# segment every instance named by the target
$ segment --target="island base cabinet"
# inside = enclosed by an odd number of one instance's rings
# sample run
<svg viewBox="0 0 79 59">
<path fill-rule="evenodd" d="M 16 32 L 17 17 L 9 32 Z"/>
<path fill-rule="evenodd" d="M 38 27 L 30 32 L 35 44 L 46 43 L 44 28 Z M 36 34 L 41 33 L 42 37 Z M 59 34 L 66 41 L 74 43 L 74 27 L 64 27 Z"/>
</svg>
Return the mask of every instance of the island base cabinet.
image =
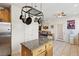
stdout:
<svg viewBox="0 0 79 59">
<path fill-rule="evenodd" d="M 51 41 L 47 42 L 45 44 L 41 45 L 38 47 L 34 49 L 30 49 L 26 46 L 22 44 L 21 45 L 21 56 L 53 56 L 53 46 Z"/>
<path fill-rule="evenodd" d="M 51 48 L 47 48 L 46 55 L 47 56 L 53 56 L 53 47 L 49 47 Z"/>
<path fill-rule="evenodd" d="M 46 56 L 53 56 L 53 47 L 52 42 L 48 42 L 47 44 L 46 42 Z"/>
</svg>

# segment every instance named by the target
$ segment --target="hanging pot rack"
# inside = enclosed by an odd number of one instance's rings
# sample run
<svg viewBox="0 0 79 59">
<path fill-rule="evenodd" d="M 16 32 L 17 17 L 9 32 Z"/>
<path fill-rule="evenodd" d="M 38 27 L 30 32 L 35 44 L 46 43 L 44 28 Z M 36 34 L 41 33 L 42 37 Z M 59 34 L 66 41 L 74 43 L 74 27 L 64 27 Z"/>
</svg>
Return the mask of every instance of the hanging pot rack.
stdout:
<svg viewBox="0 0 79 59">
<path fill-rule="evenodd" d="M 43 16 L 43 13 L 40 11 L 30 6 L 25 6 L 22 8 L 22 12 L 24 12 L 34 16 Z M 24 9 L 25 9 L 25 10 L 24 11 Z"/>
<path fill-rule="evenodd" d="M 42 24 L 42 21 L 44 17 L 43 12 L 40 11 L 30 6 L 24 6 L 24 7 L 22 7 L 20 19 L 23 21 L 23 23 L 26 23 L 27 24 L 28 23 L 28 26 L 32 22 L 32 19 L 31 16 L 36 16 L 36 17 L 35 19 L 34 22 L 38 22 L 39 24 Z M 25 13 L 25 18 L 23 18 L 23 11 Z M 26 16 L 27 13 L 29 17 L 29 19 L 27 20 L 28 17 Z M 27 22 L 27 21 L 29 21 Z M 26 17 L 27 17 L 27 18 Z M 29 23 L 28 23 L 29 22 Z"/>
</svg>

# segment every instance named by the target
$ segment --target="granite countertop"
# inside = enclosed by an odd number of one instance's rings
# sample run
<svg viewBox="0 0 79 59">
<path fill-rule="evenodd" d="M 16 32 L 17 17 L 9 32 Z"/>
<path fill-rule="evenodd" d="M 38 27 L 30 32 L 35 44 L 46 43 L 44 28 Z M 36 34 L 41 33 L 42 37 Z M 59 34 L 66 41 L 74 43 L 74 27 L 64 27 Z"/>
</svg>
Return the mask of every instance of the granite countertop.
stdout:
<svg viewBox="0 0 79 59">
<path fill-rule="evenodd" d="M 49 39 L 44 40 L 41 42 L 37 39 L 35 40 L 33 40 L 21 43 L 21 45 L 23 45 L 29 49 L 32 50 L 38 48 L 40 46 L 41 46 L 47 42 L 51 41 L 54 42 L 51 40 L 47 40 Z"/>
</svg>

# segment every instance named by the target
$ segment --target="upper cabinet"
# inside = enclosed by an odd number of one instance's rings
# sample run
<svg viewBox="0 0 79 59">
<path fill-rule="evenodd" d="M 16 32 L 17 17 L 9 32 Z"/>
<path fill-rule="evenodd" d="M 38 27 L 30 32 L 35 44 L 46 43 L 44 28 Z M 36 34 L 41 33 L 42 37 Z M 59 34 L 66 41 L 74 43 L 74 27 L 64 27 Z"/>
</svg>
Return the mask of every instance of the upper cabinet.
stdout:
<svg viewBox="0 0 79 59">
<path fill-rule="evenodd" d="M 0 22 L 10 22 L 11 21 L 10 17 L 11 19 L 10 12 L 10 8 L 2 8 L 4 9 L 0 9 Z"/>
</svg>

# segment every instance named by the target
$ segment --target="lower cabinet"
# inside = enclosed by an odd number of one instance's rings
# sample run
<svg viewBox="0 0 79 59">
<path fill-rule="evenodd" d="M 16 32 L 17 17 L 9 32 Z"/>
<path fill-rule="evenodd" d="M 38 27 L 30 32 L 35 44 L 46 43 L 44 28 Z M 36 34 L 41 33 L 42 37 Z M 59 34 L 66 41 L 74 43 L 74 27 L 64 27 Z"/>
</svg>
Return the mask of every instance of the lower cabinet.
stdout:
<svg viewBox="0 0 79 59">
<path fill-rule="evenodd" d="M 52 48 L 54 47 L 51 47 L 47 49 L 46 57 L 47 56 L 53 56 L 53 49 Z"/>
<path fill-rule="evenodd" d="M 32 55 L 31 50 L 30 50 L 24 46 L 22 44 L 21 51 L 21 56 L 31 56 Z"/>
<path fill-rule="evenodd" d="M 47 44 L 46 42 L 46 56 L 53 56 L 53 47 L 52 42 L 48 42 Z"/>
<path fill-rule="evenodd" d="M 45 56 L 46 51 L 45 50 L 45 46 L 43 45 L 41 46 L 36 49 L 32 50 L 33 57 L 34 56 Z"/>
</svg>

